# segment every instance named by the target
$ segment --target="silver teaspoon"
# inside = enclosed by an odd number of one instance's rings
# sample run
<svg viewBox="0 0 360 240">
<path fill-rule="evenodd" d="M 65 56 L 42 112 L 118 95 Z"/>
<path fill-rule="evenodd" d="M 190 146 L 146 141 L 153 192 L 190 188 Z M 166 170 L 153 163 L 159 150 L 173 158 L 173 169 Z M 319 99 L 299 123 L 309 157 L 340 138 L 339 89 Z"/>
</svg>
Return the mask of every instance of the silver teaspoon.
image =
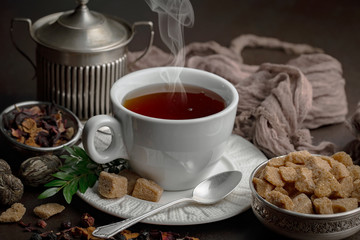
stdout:
<svg viewBox="0 0 360 240">
<path fill-rule="evenodd" d="M 121 231 L 124 230 L 142 220 L 169 207 L 182 202 L 193 201 L 202 204 L 212 204 L 217 202 L 221 200 L 231 193 L 239 183 L 242 177 L 242 173 L 239 171 L 227 171 L 215 175 L 203 181 L 194 188 L 191 198 L 184 198 L 173 201 L 161 206 L 146 213 L 137 217 L 133 217 L 122 221 L 98 227 L 92 233 L 93 236 L 101 238 L 109 238 Z"/>
</svg>

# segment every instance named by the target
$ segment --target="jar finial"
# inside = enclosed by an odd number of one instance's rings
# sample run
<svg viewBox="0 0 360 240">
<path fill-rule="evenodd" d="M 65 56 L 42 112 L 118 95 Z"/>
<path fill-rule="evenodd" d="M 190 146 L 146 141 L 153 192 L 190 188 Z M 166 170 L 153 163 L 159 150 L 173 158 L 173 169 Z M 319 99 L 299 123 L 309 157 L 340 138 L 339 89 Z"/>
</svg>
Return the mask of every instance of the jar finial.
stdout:
<svg viewBox="0 0 360 240">
<path fill-rule="evenodd" d="M 85 5 L 90 1 L 88 0 L 77 0 L 78 4 L 81 5 Z"/>
</svg>

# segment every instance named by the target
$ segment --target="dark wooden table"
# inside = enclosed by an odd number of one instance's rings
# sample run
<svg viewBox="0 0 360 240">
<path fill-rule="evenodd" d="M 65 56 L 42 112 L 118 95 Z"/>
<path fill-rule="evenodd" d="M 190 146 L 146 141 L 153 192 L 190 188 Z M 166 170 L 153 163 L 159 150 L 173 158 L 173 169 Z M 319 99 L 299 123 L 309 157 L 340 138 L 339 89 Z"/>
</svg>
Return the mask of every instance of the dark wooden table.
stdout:
<svg viewBox="0 0 360 240">
<path fill-rule="evenodd" d="M 339 60 L 343 66 L 343 75 L 346 80 L 346 90 L 350 117 L 360 99 L 360 4 L 357 0 L 349 1 L 312 1 L 290 0 L 285 1 L 265 0 L 246 1 L 228 0 L 217 1 L 213 0 L 201 1 L 193 1 L 195 16 L 195 26 L 185 31 L 185 43 L 195 42 L 216 41 L 226 47 L 232 39 L 242 34 L 255 34 L 261 36 L 275 37 L 285 41 L 296 43 L 304 43 L 321 48 L 328 54 Z M 11 104 L 22 101 L 36 99 L 36 85 L 35 72 L 31 65 L 18 53 L 11 43 L 9 35 L 10 22 L 13 17 L 25 17 L 34 20 L 52 13 L 74 9 L 75 1 L 69 0 L 56 1 L 40 0 L 27 1 L 23 0 L 3 0 L 0 12 L 0 111 Z M 208 240 L 233 239 L 282 239 L 282 237 L 270 231 L 260 223 L 250 209 L 243 213 L 225 220 L 208 224 L 188 226 L 163 226 L 144 224 L 137 224 L 130 230 L 155 229 L 163 231 L 172 231 Z M 144 1 L 93 0 L 88 4 L 91 9 L 100 12 L 121 17 L 131 23 L 136 21 L 150 20 L 157 24 L 157 15 L 153 13 Z M 94 208 L 75 196 L 71 205 L 67 205 L 60 195 L 50 200 L 66 205 L 66 209 L 62 214 L 52 217 L 48 222 L 47 229 L 58 229 L 62 221 L 69 220 L 75 224 L 79 222 L 80 216 L 86 212 L 95 217 L 97 226 L 119 220 Z M 315 143 L 325 140 L 334 142 L 337 146 L 337 150 L 341 150 L 354 139 L 344 123 L 320 128 L 312 131 Z M 267 61 L 280 63 L 284 61 L 285 57 L 275 51 L 266 51 L 261 50 L 245 50 L 243 54 L 246 63 L 257 64 Z M 24 222 L 36 222 L 36 217 L 30 212 L 34 207 L 49 200 L 38 200 L 37 196 L 43 189 L 27 188 L 21 202 L 29 209 L 23 219 Z M 31 234 L 25 232 L 16 224 L 0 224 L 0 239 L 4 240 L 17 239 L 29 239 Z M 35 45 L 24 26 L 17 26 L 15 34 L 18 43 L 25 52 L 34 58 Z M 20 161 L 18 154 L 4 147 L 3 139 L 0 139 L 0 157 L 10 161 Z M 142 39 L 135 39 L 131 45 L 130 50 L 139 48 L 142 43 Z M 164 48 L 158 33 L 155 37 L 155 45 Z M 359 233 L 349 239 L 360 239 Z M 0 207 L 0 211 L 4 211 L 5 207 Z"/>
</svg>

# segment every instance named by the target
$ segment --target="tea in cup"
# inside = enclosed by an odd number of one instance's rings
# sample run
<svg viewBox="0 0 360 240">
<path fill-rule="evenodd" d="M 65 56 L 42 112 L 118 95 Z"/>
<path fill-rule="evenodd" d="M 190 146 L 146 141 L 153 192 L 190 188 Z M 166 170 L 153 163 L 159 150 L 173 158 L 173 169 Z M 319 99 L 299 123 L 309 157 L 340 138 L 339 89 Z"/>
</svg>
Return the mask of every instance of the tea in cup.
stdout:
<svg viewBox="0 0 360 240">
<path fill-rule="evenodd" d="M 214 74 L 204 71 L 190 68 L 168 67 L 157 67 L 137 71 L 124 76 L 114 83 L 110 92 L 110 97 L 114 116 L 102 115 L 93 116 L 86 123 L 83 132 L 83 145 L 90 157 L 96 162 L 102 164 L 109 162 L 122 156 L 120 143 L 125 145 L 131 169 L 143 177 L 153 180 L 168 191 L 183 190 L 192 188 L 206 178 L 219 161 L 226 148 L 227 141 L 231 134 L 233 128 L 238 101 L 238 94 L 234 86 L 226 80 Z M 112 140 L 108 148 L 103 151 L 98 150 L 94 143 L 96 130 L 106 126 L 112 131 Z M 169 84 L 164 82 L 164 73 L 170 76 L 175 75 L 180 72 L 179 78 L 182 84 Z"/>
</svg>

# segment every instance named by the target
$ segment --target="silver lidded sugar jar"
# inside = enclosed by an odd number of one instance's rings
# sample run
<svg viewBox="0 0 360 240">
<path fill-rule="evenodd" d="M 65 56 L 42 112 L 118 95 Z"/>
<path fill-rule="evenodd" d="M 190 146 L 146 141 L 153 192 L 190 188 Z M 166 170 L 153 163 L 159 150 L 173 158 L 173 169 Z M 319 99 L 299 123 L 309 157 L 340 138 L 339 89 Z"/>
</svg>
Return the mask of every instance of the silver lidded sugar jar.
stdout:
<svg viewBox="0 0 360 240">
<path fill-rule="evenodd" d="M 143 57 L 147 52 L 152 44 L 154 34 L 152 21 L 136 22 L 131 26 L 121 19 L 112 16 L 108 16 L 89 10 L 87 6 L 88 0 L 77 0 L 78 4 L 75 10 L 56 13 L 40 18 L 33 25 L 30 19 L 24 18 L 13 18 L 11 24 L 11 35 L 13 43 L 20 53 L 28 59 L 36 69 L 37 81 L 37 95 L 40 100 L 54 102 L 69 109 L 77 115 L 81 120 L 85 120 L 97 114 L 110 114 L 110 88 L 115 81 L 127 73 L 127 47 L 134 37 L 136 26 L 143 25 L 150 27 L 149 41 L 144 51 L 136 61 Z M 13 38 L 14 22 L 24 22 L 28 24 L 30 35 L 36 43 L 36 66 L 17 44 Z"/>
</svg>

